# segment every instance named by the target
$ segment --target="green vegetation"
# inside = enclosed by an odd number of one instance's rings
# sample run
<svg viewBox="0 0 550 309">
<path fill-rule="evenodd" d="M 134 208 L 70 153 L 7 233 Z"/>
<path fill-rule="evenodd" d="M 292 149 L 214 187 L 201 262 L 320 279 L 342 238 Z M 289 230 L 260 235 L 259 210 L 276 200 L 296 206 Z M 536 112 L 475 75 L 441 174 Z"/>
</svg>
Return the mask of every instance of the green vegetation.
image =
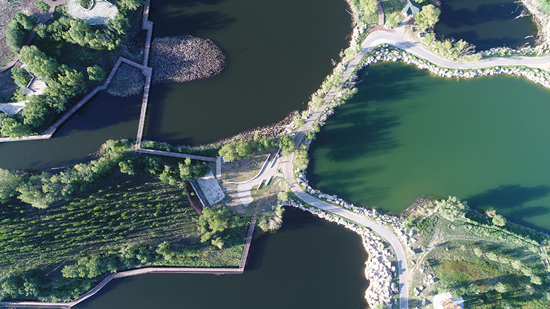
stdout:
<svg viewBox="0 0 550 309">
<path fill-rule="evenodd" d="M 268 150 L 274 147 L 275 143 L 272 137 L 267 136 L 260 138 L 256 138 L 254 139 L 245 140 L 241 140 L 224 144 L 219 151 L 219 155 L 227 162 L 231 162 L 242 159 L 247 159 L 251 157 L 254 150 L 259 152 L 263 152 Z"/>
<path fill-rule="evenodd" d="M 281 150 L 282 154 L 285 156 L 289 156 L 292 152 L 296 146 L 295 143 L 295 139 L 294 135 L 284 135 L 280 137 L 278 142 L 278 146 Z"/>
<path fill-rule="evenodd" d="M 294 151 L 294 156 L 293 163 L 295 167 L 301 170 L 306 170 L 309 164 L 309 159 L 307 151 L 307 149 L 305 146 L 301 146 Z"/>
<path fill-rule="evenodd" d="M 41 0 L 39 0 L 37 1 L 40 9 L 45 12 L 48 12 L 50 8 L 50 6 Z"/>
<path fill-rule="evenodd" d="M 79 164 L 56 175 L 45 173 L 33 174 L 0 170 L 0 198 L 2 213 L 0 224 L 0 246 L 2 253 L 0 257 L 0 300 L 38 299 L 45 301 L 68 301 L 87 291 L 105 275 L 121 268 L 145 264 L 204 267 L 235 267 L 239 265 L 249 218 L 242 219 L 225 209 L 205 210 L 206 216 L 201 219 L 190 206 L 182 186 L 184 180 L 204 174 L 204 166 L 186 160 L 175 165 L 169 164 L 161 159 L 140 155 L 127 151 L 132 146 L 126 142 L 109 141 L 102 147 L 103 157 L 88 164 Z M 206 246 L 195 244 L 201 234 L 197 230 L 202 226 L 202 239 L 212 244 Z"/>
<path fill-rule="evenodd" d="M 91 8 L 93 4 L 93 0 L 78 0 L 79 5 L 86 9 L 90 9 Z"/>
<path fill-rule="evenodd" d="M 408 217 L 409 222 L 407 228 L 414 228 L 418 233 L 416 242 L 411 242 L 413 249 L 422 253 L 415 255 L 418 263 L 412 269 L 413 276 L 411 290 L 420 289 L 422 294 L 411 296 L 411 306 L 419 306 L 422 299 L 444 292 L 450 292 L 456 297 L 463 297 L 465 302 L 473 308 L 547 308 L 550 303 L 550 287 L 548 279 L 548 270 L 543 262 L 546 257 L 538 248 L 550 244 L 550 236 L 508 222 L 492 211 L 488 211 L 486 216 L 468 209 L 467 203 L 453 197 L 447 200 L 437 201 L 435 211 L 429 205 Z M 430 283 L 430 275 L 434 276 L 434 281 Z M 431 249 L 426 251 L 428 244 Z"/>
<path fill-rule="evenodd" d="M 15 82 L 22 86 L 26 87 L 33 77 L 24 69 L 15 66 L 11 68 L 12 77 Z"/>
<path fill-rule="evenodd" d="M 429 5 L 423 6 L 421 11 L 415 16 L 415 22 L 419 28 L 423 31 L 434 26 L 439 20 L 439 15 L 441 14 L 441 10 L 437 8 L 434 5 L 430 4 Z"/>
<path fill-rule="evenodd" d="M 1 136 L 19 137 L 38 133 L 47 127 L 51 120 L 64 111 L 70 106 L 70 100 L 96 85 L 105 78 L 105 69 L 113 64 L 110 53 L 120 47 L 122 42 L 126 37 L 132 26 L 130 19 L 137 19 L 137 8 L 145 2 L 138 0 L 126 0 L 117 2 L 118 11 L 113 21 L 109 22 L 107 26 L 92 26 L 86 21 L 73 18 L 69 16 L 62 10 L 55 11 L 50 23 L 38 25 L 35 30 L 37 35 L 33 41 L 34 45 L 22 47 L 30 30 L 36 25 L 28 16 L 18 12 L 10 21 L 6 34 L 7 43 L 15 51 L 19 51 L 19 60 L 26 65 L 28 70 L 38 77 L 42 77 L 48 86 L 42 95 L 30 96 L 30 101 L 25 107 L 20 115 L 3 115 L 0 120 L 0 132 Z M 14 78 L 20 79 L 22 75 L 17 73 Z"/>
<path fill-rule="evenodd" d="M 239 235 L 241 235 L 243 227 L 247 225 L 248 220 L 240 218 L 237 214 L 232 212 L 227 208 L 221 207 L 213 208 L 205 208 L 199 220 L 199 224 L 201 229 L 201 242 L 204 243 L 210 241 L 212 245 L 222 249 L 224 246 L 231 247 L 237 244 L 232 241 L 239 241 Z"/>
<path fill-rule="evenodd" d="M 14 51 L 18 51 L 22 47 L 25 42 L 26 38 L 30 31 L 35 26 L 35 22 L 26 15 L 18 11 L 15 16 L 9 21 L 8 27 L 6 31 L 6 44 Z"/>
</svg>

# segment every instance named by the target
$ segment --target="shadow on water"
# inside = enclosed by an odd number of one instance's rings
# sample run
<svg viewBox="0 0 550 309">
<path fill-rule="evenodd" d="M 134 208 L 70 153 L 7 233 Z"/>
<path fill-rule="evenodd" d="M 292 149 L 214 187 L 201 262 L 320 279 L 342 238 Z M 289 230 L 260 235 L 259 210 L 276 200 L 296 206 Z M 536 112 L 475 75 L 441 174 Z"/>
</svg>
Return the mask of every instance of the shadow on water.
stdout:
<svg viewBox="0 0 550 309">
<path fill-rule="evenodd" d="M 498 3 L 494 4 L 487 4 L 481 5 L 474 10 L 466 9 L 453 10 L 453 8 L 445 3 L 441 3 L 441 12 L 440 19 L 445 21 L 448 26 L 453 28 L 457 28 L 465 26 L 473 26 L 484 23 L 495 21 L 501 21 L 512 20 L 517 14 L 510 14 L 516 12 L 521 13 L 522 8 L 516 3 L 508 3 L 502 4 Z"/>
<path fill-rule="evenodd" d="M 502 185 L 494 189 L 491 189 L 479 194 L 471 196 L 465 199 L 471 207 L 484 209 L 489 208 L 502 209 L 506 217 L 510 218 L 514 222 L 529 227 L 537 229 L 542 228 L 528 221 L 528 219 L 546 215 L 550 213 L 550 209 L 546 206 L 524 206 L 525 203 L 537 200 L 546 197 L 550 194 L 550 186 L 545 185 L 541 185 L 534 187 L 529 187 L 518 185 Z"/>
<path fill-rule="evenodd" d="M 359 73 L 364 79 L 359 85 L 360 91 L 344 106 L 336 109 L 335 115 L 329 119 L 329 125 L 319 133 L 318 138 L 320 142 L 313 143 L 313 145 L 322 144 L 324 149 L 329 149 L 327 156 L 330 161 L 341 162 L 350 161 L 362 157 L 386 153 L 400 146 L 400 144 L 392 134 L 392 129 L 401 125 L 400 115 L 403 108 L 416 108 L 416 105 L 399 106 L 394 103 L 404 98 L 414 97 L 418 92 L 427 91 L 426 87 L 419 86 L 413 82 L 417 77 L 426 73 L 406 65 L 402 65 L 396 69 L 388 70 L 375 69 L 371 75 L 368 70 Z M 395 77 L 399 76 L 397 83 Z"/>
<path fill-rule="evenodd" d="M 506 46 L 514 48 L 527 44 L 533 45 L 535 41 L 532 35 L 536 35 L 537 31 L 530 16 L 523 16 L 526 9 L 517 2 L 508 0 L 465 0 L 460 2 L 451 0 L 443 0 L 441 3 L 441 13 L 439 21 L 436 26 L 436 33 L 440 36 L 457 40 L 462 39 L 477 46 L 477 51 L 498 47 Z"/>
<path fill-rule="evenodd" d="M 534 187 L 529 187 L 518 185 L 502 185 L 494 189 L 491 189 L 479 194 L 466 198 L 466 199 L 470 205 L 480 208 L 492 207 L 507 208 L 514 208 L 520 206 L 524 203 L 548 196 L 550 192 L 550 187 L 546 185 L 542 185 Z"/>
<path fill-rule="evenodd" d="M 163 10 L 158 10 L 154 3 L 152 3 L 150 18 L 153 22 L 157 22 L 157 18 L 162 18 L 163 22 L 154 26 L 155 37 L 168 36 L 189 35 L 198 36 L 203 31 L 215 30 L 224 28 L 236 20 L 218 11 L 208 11 L 204 10 L 197 12 L 189 12 L 191 8 L 204 5 L 209 5 L 214 6 L 225 0 L 209 0 L 201 1 L 191 0 L 189 1 L 183 1 L 169 5 Z M 164 25 L 172 25 L 167 27 Z"/>
</svg>

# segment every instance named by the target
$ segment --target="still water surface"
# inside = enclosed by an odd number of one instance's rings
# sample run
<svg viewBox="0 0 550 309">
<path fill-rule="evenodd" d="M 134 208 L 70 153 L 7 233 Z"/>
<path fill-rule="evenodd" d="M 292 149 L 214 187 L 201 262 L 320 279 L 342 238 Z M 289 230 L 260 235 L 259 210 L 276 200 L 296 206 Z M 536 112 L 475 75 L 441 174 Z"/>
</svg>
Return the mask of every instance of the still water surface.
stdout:
<svg viewBox="0 0 550 309">
<path fill-rule="evenodd" d="M 436 25 L 436 32 L 446 38 L 462 39 L 475 45 L 477 51 L 481 51 L 496 47 L 500 47 L 505 46 L 515 48 L 528 44 L 533 46 L 536 34 L 536 28 L 530 16 L 522 17 L 522 12 L 527 11 L 517 1 L 511 0 L 441 0 L 441 11 L 440 20 Z"/>
<path fill-rule="evenodd" d="M 286 208 L 283 220 L 283 227 L 275 234 L 266 236 L 253 240 L 246 270 L 243 275 L 229 275 L 155 274 L 119 279 L 110 283 L 95 297 L 75 307 L 77 308 L 102 309 L 128 308 L 141 309 L 162 308 L 166 309 L 195 308 L 315 308 L 323 309 L 344 308 L 366 309 L 364 294 L 368 284 L 364 276 L 364 263 L 367 257 L 358 235 L 342 227 L 293 208 Z"/>
<path fill-rule="evenodd" d="M 213 40 L 227 55 L 227 67 L 221 75 L 207 80 L 188 83 L 156 85 L 152 87 L 145 138 L 166 141 L 177 144 L 196 144 L 207 143 L 231 136 L 246 130 L 276 122 L 282 119 L 291 111 L 302 108 L 310 96 L 333 69 L 331 59 L 338 61 L 339 52 L 348 45 L 346 36 L 351 32 L 351 16 L 346 12 L 347 4 L 341 0 L 279 0 L 275 1 L 241 0 L 169 0 L 165 1 L 152 1 L 151 20 L 155 23 L 153 36 L 158 37 L 189 34 Z"/>
<path fill-rule="evenodd" d="M 550 165 L 547 160 L 550 149 L 550 91 L 525 79 L 507 76 L 486 77 L 467 80 L 446 79 L 432 76 L 427 72 L 401 63 L 385 63 L 366 68 L 360 74 L 359 93 L 346 104 L 336 109 L 335 114 L 329 118 L 310 149 L 311 162 L 307 177 L 313 187 L 330 194 L 335 194 L 356 204 L 368 205 L 393 213 L 399 213 L 407 207 L 420 195 L 427 194 L 442 198 L 453 195 L 469 202 L 470 206 L 481 208 L 494 208 L 511 220 L 550 231 Z"/>
<path fill-rule="evenodd" d="M 154 37 L 190 34 L 212 39 L 224 50 L 228 58 L 227 68 L 220 76 L 202 81 L 182 84 L 166 84 L 152 86 L 145 134 L 146 138 L 179 143 L 206 143 L 230 136 L 245 130 L 279 121 L 290 112 L 299 108 L 319 86 L 324 78 L 332 69 L 331 59 L 338 60 L 338 54 L 347 44 L 346 36 L 351 30 L 351 17 L 346 11 L 346 3 L 341 0 L 258 1 L 246 0 L 173 0 L 169 1 L 153 1 L 151 18 L 154 22 Z M 32 167 L 42 169 L 67 166 L 85 160 L 87 154 L 97 151 L 101 144 L 108 139 L 128 138 L 135 140 L 141 101 L 141 97 L 118 98 L 105 94 L 100 94 L 75 116 L 61 127 L 52 140 L 35 142 L 0 143 L 0 168 L 19 169 Z"/>
</svg>

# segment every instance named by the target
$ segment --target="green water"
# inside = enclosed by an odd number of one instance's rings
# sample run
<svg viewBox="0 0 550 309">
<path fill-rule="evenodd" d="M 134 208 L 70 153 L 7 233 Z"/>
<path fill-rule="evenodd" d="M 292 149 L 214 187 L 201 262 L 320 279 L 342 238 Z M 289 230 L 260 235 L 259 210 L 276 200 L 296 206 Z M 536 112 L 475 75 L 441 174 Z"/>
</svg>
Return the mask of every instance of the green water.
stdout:
<svg viewBox="0 0 550 309">
<path fill-rule="evenodd" d="M 511 220 L 550 231 L 550 165 L 547 158 L 550 148 L 550 91 L 524 79 L 507 76 L 486 77 L 469 80 L 446 79 L 432 76 L 427 72 L 401 63 L 385 63 L 364 69 L 360 74 L 359 93 L 345 105 L 336 109 L 319 134 L 310 151 L 311 161 L 308 176 L 311 186 L 330 194 L 335 194 L 356 204 L 372 206 L 391 213 L 399 213 L 411 204 L 418 195 L 427 194 L 442 198 L 452 195 L 468 201 L 471 206 L 481 208 L 493 207 Z"/>
</svg>

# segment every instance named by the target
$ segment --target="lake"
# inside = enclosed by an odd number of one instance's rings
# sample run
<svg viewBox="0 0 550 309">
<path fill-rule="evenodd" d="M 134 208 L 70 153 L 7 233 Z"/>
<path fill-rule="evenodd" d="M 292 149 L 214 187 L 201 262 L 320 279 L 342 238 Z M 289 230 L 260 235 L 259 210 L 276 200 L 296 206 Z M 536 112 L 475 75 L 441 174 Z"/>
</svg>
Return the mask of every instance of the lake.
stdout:
<svg viewBox="0 0 550 309">
<path fill-rule="evenodd" d="M 550 91 L 523 78 L 504 76 L 485 77 L 467 80 L 445 79 L 402 63 L 384 63 L 367 67 L 360 72 L 359 92 L 349 102 L 335 110 L 335 114 L 329 118 L 310 148 L 311 163 L 307 173 L 311 186 L 329 194 L 335 194 L 353 203 L 378 208 L 383 211 L 398 214 L 410 205 L 419 196 L 425 194 L 443 198 L 452 195 L 469 202 L 470 206 L 478 208 L 493 208 L 515 222 L 550 231 L 550 166 L 547 161 L 547 155 L 550 151 Z"/>
<path fill-rule="evenodd" d="M 435 29 L 437 33 L 445 38 L 454 38 L 456 41 L 462 39 L 475 45 L 477 51 L 487 50 L 494 47 L 501 47 L 506 46 L 511 48 L 515 48 L 526 45 L 534 46 L 537 31 L 535 26 L 531 17 L 522 15 L 522 12 L 527 11 L 517 1 L 509 0 L 441 0 L 441 11 L 440 20 L 436 25 Z"/>
</svg>

